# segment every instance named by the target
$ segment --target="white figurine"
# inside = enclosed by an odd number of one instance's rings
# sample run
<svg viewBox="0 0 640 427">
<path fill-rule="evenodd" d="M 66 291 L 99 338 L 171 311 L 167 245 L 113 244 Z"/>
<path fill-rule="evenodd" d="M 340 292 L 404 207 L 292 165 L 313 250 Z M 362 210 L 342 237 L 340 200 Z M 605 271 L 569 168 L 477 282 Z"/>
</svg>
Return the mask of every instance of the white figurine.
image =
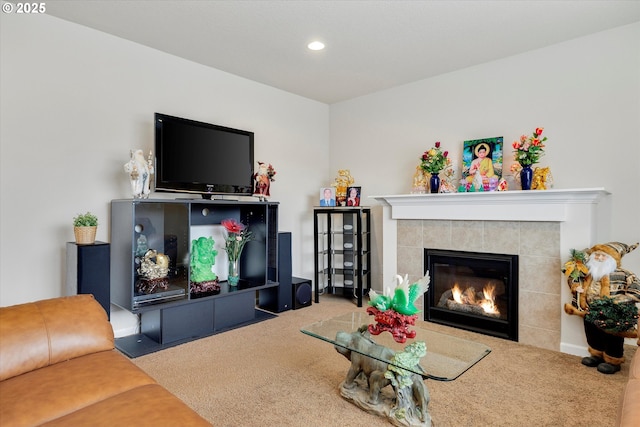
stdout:
<svg viewBox="0 0 640 427">
<path fill-rule="evenodd" d="M 153 175 L 154 171 L 151 151 L 149 154 L 148 160 L 145 160 L 143 152 L 141 149 L 137 149 L 130 152 L 131 158 L 124 166 L 124 170 L 130 175 L 130 179 L 132 192 L 134 198 L 148 198 L 150 193 L 150 187 L 151 175 Z"/>
</svg>

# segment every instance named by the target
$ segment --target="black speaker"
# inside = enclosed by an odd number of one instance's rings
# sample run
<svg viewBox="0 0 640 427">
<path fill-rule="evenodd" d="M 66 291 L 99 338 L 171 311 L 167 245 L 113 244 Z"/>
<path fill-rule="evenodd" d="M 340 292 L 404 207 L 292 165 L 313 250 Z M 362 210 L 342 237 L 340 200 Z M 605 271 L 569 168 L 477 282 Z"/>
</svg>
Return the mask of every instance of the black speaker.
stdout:
<svg viewBox="0 0 640 427">
<path fill-rule="evenodd" d="M 278 232 L 278 248 L 277 252 L 278 256 L 278 266 L 276 280 L 280 285 L 276 288 L 271 288 L 260 291 L 260 297 L 259 306 L 270 311 L 277 312 L 283 312 L 292 308 L 292 248 L 292 239 L 291 232 Z"/>
<path fill-rule="evenodd" d="M 67 268 L 66 295 L 85 294 L 93 294 L 95 298 L 102 306 L 105 310 L 108 316 L 110 315 L 110 244 L 97 241 L 93 244 L 79 245 L 73 242 L 67 242 Z"/>
<path fill-rule="evenodd" d="M 312 287 L 311 280 L 300 278 L 294 277 L 292 278 L 293 308 L 294 310 L 306 307 L 311 306 L 312 302 Z"/>
</svg>

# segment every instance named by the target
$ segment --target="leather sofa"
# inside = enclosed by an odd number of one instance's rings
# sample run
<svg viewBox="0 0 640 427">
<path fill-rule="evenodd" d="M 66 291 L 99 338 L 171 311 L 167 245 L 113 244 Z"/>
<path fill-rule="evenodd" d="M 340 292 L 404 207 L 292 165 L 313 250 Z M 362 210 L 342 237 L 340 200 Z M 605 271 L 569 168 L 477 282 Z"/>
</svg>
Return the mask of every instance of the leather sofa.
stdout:
<svg viewBox="0 0 640 427">
<path fill-rule="evenodd" d="M 115 349 L 113 330 L 102 307 L 91 295 L 77 295 L 0 308 L 0 425 L 5 426 L 126 426 L 212 426 L 210 424 Z"/>
<path fill-rule="evenodd" d="M 636 427 L 640 426 L 640 348 L 638 348 L 635 353 L 630 365 L 629 378 L 621 397 L 616 425 L 619 427 Z M 640 337 L 637 344 L 640 346 Z"/>
</svg>

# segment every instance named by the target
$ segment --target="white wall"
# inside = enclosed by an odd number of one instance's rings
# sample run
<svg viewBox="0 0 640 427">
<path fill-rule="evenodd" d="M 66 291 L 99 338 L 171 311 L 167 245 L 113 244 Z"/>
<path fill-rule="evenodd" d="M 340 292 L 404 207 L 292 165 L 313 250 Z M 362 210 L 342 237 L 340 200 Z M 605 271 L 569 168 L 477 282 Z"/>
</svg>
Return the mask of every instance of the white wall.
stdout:
<svg viewBox="0 0 640 427">
<path fill-rule="evenodd" d="M 130 197 L 127 176 L 122 170 L 131 148 L 152 149 L 154 111 L 251 130 L 256 133 L 256 160 L 272 162 L 279 174 L 272 186 L 272 200 L 280 201 L 280 230 L 293 232 L 294 275 L 313 278 L 312 210 L 319 188 L 332 182 L 339 168 L 349 168 L 363 191 L 363 204 L 370 195 L 408 193 L 418 157 L 438 139 L 459 160 L 463 140 L 503 135 L 506 144 L 541 125 L 550 139 L 542 164 L 551 166 L 557 188 L 604 187 L 613 193 L 612 238 L 630 243 L 640 240 L 640 190 L 640 27 L 638 23 L 329 106 L 300 97 L 49 16 L 2 14 L 0 56 L 0 306 L 61 295 L 64 281 L 64 242 L 73 240 L 71 220 L 76 213 L 92 210 L 101 218 L 98 240 L 109 240 L 109 200 Z M 640 249 L 622 259 L 624 267 L 640 273 Z M 374 255 L 374 287 L 380 289 L 379 252 Z M 381 245 L 379 224 L 374 215 L 375 245 Z"/>
<path fill-rule="evenodd" d="M 505 171 L 513 163 L 511 145 L 522 134 L 530 134 L 537 127 L 544 127 L 548 139 L 546 153 L 539 165 L 551 167 L 556 189 L 603 187 L 612 193 L 611 239 L 631 243 L 640 241 L 640 37 L 640 22 L 549 47 L 398 87 L 331 106 L 331 170 L 349 168 L 364 196 L 409 193 L 415 168 L 422 153 L 438 141 L 451 153 L 459 173 L 463 141 L 486 137 L 505 136 Z M 623 258 L 623 266 L 640 274 L 640 249 Z M 381 273 L 377 257 L 375 288 L 380 289 Z M 397 272 L 385 272 L 383 277 L 392 277 Z M 376 244 L 382 246 L 378 229 Z M 376 222 L 381 223 L 379 210 Z M 560 253 L 563 260 L 568 256 Z"/>
<path fill-rule="evenodd" d="M 1 14 L 0 82 L 1 200 L 0 230 L 1 250 L 0 306 L 62 295 L 65 278 L 65 242 L 73 241 L 72 216 L 91 209 L 99 218 L 98 240 L 109 241 L 109 201 L 116 198 L 131 198 L 128 177 L 123 170 L 131 148 L 142 148 L 147 151 L 153 148 L 153 115 L 155 111 L 255 131 L 256 161 L 271 162 L 277 170 L 276 180 L 272 185 L 272 200 L 280 202 L 280 230 L 293 232 L 293 270 L 295 275 L 313 278 L 312 207 L 317 197 L 317 189 L 327 184 L 328 166 L 329 106 L 322 104 L 185 60 L 81 26 L 48 16 Z"/>
</svg>

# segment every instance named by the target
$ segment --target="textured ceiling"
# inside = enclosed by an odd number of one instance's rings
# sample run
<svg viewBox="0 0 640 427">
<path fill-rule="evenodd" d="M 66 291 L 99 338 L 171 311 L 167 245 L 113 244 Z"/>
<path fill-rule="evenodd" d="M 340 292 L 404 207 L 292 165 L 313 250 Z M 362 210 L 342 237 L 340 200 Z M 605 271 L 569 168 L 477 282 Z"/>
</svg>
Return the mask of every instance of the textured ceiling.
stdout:
<svg viewBox="0 0 640 427">
<path fill-rule="evenodd" d="M 640 1 L 593 0 L 589 1 L 538 0 L 484 1 L 479 0 L 451 1 L 201 1 L 80 1 L 48 0 L 46 4 L 48 14 L 130 40 L 186 59 L 329 104 L 557 43 L 596 32 L 640 21 Z M 307 43 L 317 38 L 326 44 L 325 51 L 313 52 L 306 48 Z"/>
</svg>

